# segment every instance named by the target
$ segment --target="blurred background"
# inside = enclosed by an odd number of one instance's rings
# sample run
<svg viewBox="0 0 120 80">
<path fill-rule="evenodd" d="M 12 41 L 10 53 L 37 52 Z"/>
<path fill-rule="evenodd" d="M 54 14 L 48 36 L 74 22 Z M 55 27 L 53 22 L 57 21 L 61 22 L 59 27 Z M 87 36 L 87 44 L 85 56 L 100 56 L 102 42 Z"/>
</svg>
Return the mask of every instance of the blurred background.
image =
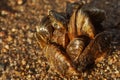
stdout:
<svg viewBox="0 0 120 80">
<path fill-rule="evenodd" d="M 34 38 L 34 34 L 36 31 L 36 26 L 40 26 L 40 22 L 43 17 L 43 16 L 47 15 L 49 10 L 53 9 L 57 11 L 63 11 L 65 10 L 66 2 L 70 2 L 81 1 L 85 3 L 86 5 L 88 2 L 90 7 L 96 7 L 102 9 L 106 11 L 106 20 L 102 23 L 105 29 L 114 28 L 120 29 L 120 0 L 51 0 L 4 0 L 0 0 L 0 80 L 50 80 L 63 80 L 58 74 L 49 70 L 50 68 L 49 64 L 40 49 Z M 96 65 L 91 71 L 81 73 L 84 80 L 90 80 L 88 79 L 97 80 L 116 80 L 120 79 L 120 51 L 119 51 L 106 58 L 101 62 L 97 64 Z M 73 79 L 76 80 L 76 78 Z"/>
</svg>

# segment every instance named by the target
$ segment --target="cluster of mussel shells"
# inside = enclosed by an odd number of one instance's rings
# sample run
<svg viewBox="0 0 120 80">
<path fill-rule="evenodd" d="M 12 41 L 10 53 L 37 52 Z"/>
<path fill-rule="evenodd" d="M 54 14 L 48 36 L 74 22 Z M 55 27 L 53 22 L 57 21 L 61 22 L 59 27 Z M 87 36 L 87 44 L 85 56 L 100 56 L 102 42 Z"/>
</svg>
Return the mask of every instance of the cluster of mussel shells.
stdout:
<svg viewBox="0 0 120 80">
<path fill-rule="evenodd" d="M 37 32 L 35 35 L 36 39 L 40 46 L 40 47 L 48 60 L 49 64 L 50 64 L 50 68 L 54 69 L 59 74 L 62 76 L 68 76 L 77 75 L 81 75 L 81 72 L 85 70 L 86 70 L 86 68 L 93 64 L 97 62 L 111 50 L 111 46 L 112 42 L 118 41 L 119 42 L 120 36 L 116 36 L 116 34 L 120 33 L 120 31 L 116 30 L 110 30 L 104 31 L 102 26 L 101 24 L 102 22 L 105 18 L 105 11 L 95 8 L 91 8 L 89 9 L 84 7 L 83 3 L 79 2 L 74 2 L 76 3 L 68 3 L 66 7 L 66 11 L 64 12 L 58 12 L 53 10 L 49 11 L 49 14 L 42 19 L 40 26 L 37 27 Z M 118 43 L 116 42 L 116 44 L 120 44 Z"/>
</svg>

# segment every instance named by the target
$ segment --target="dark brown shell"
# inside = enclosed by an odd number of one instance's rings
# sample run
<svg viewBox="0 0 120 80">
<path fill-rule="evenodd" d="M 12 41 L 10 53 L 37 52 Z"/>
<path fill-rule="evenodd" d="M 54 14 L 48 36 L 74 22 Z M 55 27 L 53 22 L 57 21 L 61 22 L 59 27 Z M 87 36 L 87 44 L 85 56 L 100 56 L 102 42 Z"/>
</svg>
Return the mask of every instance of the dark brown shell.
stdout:
<svg viewBox="0 0 120 80">
<path fill-rule="evenodd" d="M 103 58 L 109 53 L 112 51 L 114 46 L 116 46 L 116 50 L 117 49 L 120 47 L 119 43 L 120 45 L 120 35 L 115 35 L 118 34 L 120 34 L 120 31 L 118 30 L 107 30 L 109 31 L 104 31 L 96 35 L 95 39 L 90 41 L 90 42 L 83 52 L 81 54 L 79 57 L 78 61 L 78 65 L 77 69 L 78 68 L 77 70 L 79 71 L 87 69 L 88 66 L 94 63 L 100 62 L 102 58 Z M 117 44 L 112 44 L 115 42 Z M 119 38 L 117 37 L 119 36 Z"/>
<path fill-rule="evenodd" d="M 96 34 L 95 29 L 92 23 L 91 22 L 89 16 L 85 13 L 87 12 L 85 12 L 80 9 L 79 9 L 76 15 L 77 16 L 76 19 L 77 35 L 86 35 L 92 39 L 94 39 L 94 38 Z"/>
<path fill-rule="evenodd" d="M 86 9 L 81 9 L 83 10 L 87 13 L 85 14 L 89 14 L 87 15 L 89 16 L 91 21 L 94 26 L 96 33 L 97 34 L 103 31 L 104 30 L 102 25 L 101 24 L 106 18 L 106 14 L 104 10 L 99 9 L 95 8 L 88 8 Z"/>
<path fill-rule="evenodd" d="M 73 62 L 73 63 L 78 64 L 76 63 L 79 57 L 83 51 L 90 41 L 89 37 L 85 36 L 81 36 L 76 38 L 75 38 L 71 41 L 70 42 L 68 45 L 66 50 L 68 54 Z"/>
<path fill-rule="evenodd" d="M 55 69 L 57 73 L 58 72 L 62 77 L 64 76 L 65 77 L 66 76 L 79 75 L 78 72 L 72 62 L 71 62 L 69 57 L 66 53 L 66 51 L 65 53 L 63 49 L 62 51 L 62 48 L 60 46 L 53 43 L 49 45 L 48 44 L 44 51 L 46 55 L 46 57 L 48 60 L 50 64 L 51 68 Z"/>
<path fill-rule="evenodd" d="M 75 8 L 73 13 L 70 18 L 68 26 L 68 33 L 70 40 L 71 40 L 76 37 L 81 35 L 85 35 L 91 37 L 89 38 L 94 39 L 96 31 L 95 33 L 95 31 L 94 27 L 91 22 L 90 19 L 86 13 L 87 12 L 85 12 L 82 10 L 78 8 Z"/>
</svg>

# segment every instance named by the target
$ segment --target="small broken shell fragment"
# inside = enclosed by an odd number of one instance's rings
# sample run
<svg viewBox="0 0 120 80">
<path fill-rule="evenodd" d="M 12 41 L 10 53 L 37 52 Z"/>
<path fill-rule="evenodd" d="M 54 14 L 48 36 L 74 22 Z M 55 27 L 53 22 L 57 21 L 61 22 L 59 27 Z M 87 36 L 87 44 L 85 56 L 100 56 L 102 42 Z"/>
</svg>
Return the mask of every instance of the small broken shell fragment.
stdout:
<svg viewBox="0 0 120 80">
<path fill-rule="evenodd" d="M 59 73 L 61 76 L 62 77 L 68 76 L 79 75 L 78 72 L 73 64 L 70 60 L 69 57 L 60 46 L 53 43 L 49 45 L 46 45 L 48 46 L 44 49 L 46 57 L 48 60 L 50 64 L 51 68 L 55 69 L 57 73 Z"/>
</svg>

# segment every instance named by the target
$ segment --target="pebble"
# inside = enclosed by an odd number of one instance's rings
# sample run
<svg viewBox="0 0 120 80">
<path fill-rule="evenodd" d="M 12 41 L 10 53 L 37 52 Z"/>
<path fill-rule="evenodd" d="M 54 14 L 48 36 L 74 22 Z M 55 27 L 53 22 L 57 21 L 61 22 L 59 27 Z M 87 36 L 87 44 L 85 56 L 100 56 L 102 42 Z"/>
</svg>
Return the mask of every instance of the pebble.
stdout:
<svg viewBox="0 0 120 80">
<path fill-rule="evenodd" d="M 29 31 L 27 34 L 29 38 L 32 38 L 34 34 L 33 33 Z"/>
<path fill-rule="evenodd" d="M 14 32 L 17 30 L 14 28 L 13 27 L 11 31 Z"/>
<path fill-rule="evenodd" d="M 8 11 L 2 10 L 1 13 L 1 15 L 8 15 Z"/>
<path fill-rule="evenodd" d="M 6 53 L 7 51 L 7 49 L 3 48 L 2 48 L 1 52 Z"/>
<path fill-rule="evenodd" d="M 27 77 L 27 79 L 31 79 L 31 76 L 30 73 Z"/>
<path fill-rule="evenodd" d="M 8 36 L 6 40 L 9 42 L 13 40 L 14 39 L 10 36 Z"/>
<path fill-rule="evenodd" d="M 27 41 L 30 45 L 32 41 L 30 38 L 27 38 Z"/>
<path fill-rule="evenodd" d="M 113 59 L 109 59 L 108 62 L 109 65 L 112 65 L 113 61 Z"/>
<path fill-rule="evenodd" d="M 5 34 L 2 30 L 0 33 L 0 37 L 4 37 L 5 35 Z"/>
<path fill-rule="evenodd" d="M 23 66 L 24 65 L 26 64 L 26 61 L 24 60 L 21 61 Z"/>
<path fill-rule="evenodd" d="M 30 69 L 28 68 L 30 67 L 27 63 L 26 68 L 26 69 Z"/>
<path fill-rule="evenodd" d="M 9 49 L 9 45 L 5 45 L 5 48 L 8 49 Z"/>
<path fill-rule="evenodd" d="M 23 3 L 23 0 L 19 0 L 16 2 L 20 5 L 24 4 Z"/>
<path fill-rule="evenodd" d="M 97 66 L 98 67 L 102 66 L 98 63 Z"/>
<path fill-rule="evenodd" d="M 120 71 L 116 70 L 115 73 L 120 73 Z"/>
</svg>

